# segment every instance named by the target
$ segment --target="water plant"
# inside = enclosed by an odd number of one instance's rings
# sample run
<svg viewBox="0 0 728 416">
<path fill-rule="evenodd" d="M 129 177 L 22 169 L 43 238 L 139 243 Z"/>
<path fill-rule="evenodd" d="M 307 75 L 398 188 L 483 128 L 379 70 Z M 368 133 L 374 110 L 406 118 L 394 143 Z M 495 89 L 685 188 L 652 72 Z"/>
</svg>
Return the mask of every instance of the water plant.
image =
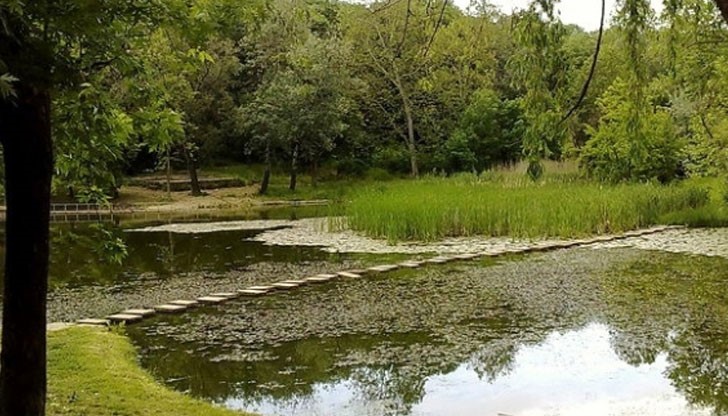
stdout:
<svg viewBox="0 0 728 416">
<path fill-rule="evenodd" d="M 401 181 L 367 188 L 356 195 L 347 210 L 347 225 L 370 236 L 392 240 L 420 240 L 429 241 L 447 237 L 477 235 L 527 237 L 575 237 L 592 234 L 616 233 L 659 223 L 666 214 L 697 209 L 706 205 L 710 198 L 707 189 L 689 184 L 664 185 L 652 184 L 624 184 L 612 185 L 583 181 L 571 176 L 533 183 L 527 179 L 494 181 L 482 180 L 475 176 L 459 176 L 454 178 L 429 178 L 418 181 Z"/>
</svg>

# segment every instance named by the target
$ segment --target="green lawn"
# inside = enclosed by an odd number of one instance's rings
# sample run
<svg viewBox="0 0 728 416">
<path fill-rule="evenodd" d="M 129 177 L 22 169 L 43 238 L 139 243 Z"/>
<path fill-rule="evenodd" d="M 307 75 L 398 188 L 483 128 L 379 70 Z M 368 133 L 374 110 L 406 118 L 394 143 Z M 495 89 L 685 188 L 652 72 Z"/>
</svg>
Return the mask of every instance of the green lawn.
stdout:
<svg viewBox="0 0 728 416">
<path fill-rule="evenodd" d="M 174 391 L 156 382 L 153 377 L 139 366 L 134 348 L 126 336 L 104 329 L 81 327 L 74 327 L 49 333 L 48 356 L 48 369 L 49 385 L 47 415 L 52 416 L 59 415 L 90 416 L 240 416 L 245 414 L 216 407 Z"/>
</svg>

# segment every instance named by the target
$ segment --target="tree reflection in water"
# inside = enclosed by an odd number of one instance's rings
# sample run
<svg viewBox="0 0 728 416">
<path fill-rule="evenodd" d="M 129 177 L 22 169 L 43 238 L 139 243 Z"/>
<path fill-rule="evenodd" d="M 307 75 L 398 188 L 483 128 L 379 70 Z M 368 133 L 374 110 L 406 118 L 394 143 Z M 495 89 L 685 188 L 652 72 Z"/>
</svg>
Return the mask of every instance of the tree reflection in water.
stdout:
<svg viewBox="0 0 728 416">
<path fill-rule="evenodd" d="M 600 250 L 581 249 L 556 252 L 504 261 L 496 265 L 471 263 L 395 273 L 386 277 L 345 282 L 226 305 L 221 308 L 166 320 L 158 319 L 129 330 L 142 351 L 143 363 L 176 388 L 229 406 L 247 408 L 273 414 L 310 409 L 329 412 L 343 400 L 342 414 L 415 414 L 444 388 L 442 382 L 464 379 L 463 373 L 474 373 L 484 394 L 509 395 L 508 386 L 525 376 L 535 383 L 545 376 L 527 365 L 529 357 L 548 357 L 554 380 L 561 380 L 563 389 L 572 389 L 596 396 L 610 390 L 609 375 L 596 372 L 612 367 L 624 384 L 649 376 L 656 393 L 671 395 L 715 410 L 716 415 L 727 413 L 728 336 L 728 260 L 647 252 L 624 249 Z M 543 385 L 535 384 L 542 394 L 524 395 L 522 401 L 538 400 L 558 402 L 569 393 L 549 390 L 547 378 Z M 575 344 L 586 356 L 571 379 L 557 371 L 572 371 L 578 357 L 568 354 Z M 603 340 L 607 352 L 591 357 L 589 343 Z M 461 400 L 483 400 L 475 395 Z"/>
</svg>

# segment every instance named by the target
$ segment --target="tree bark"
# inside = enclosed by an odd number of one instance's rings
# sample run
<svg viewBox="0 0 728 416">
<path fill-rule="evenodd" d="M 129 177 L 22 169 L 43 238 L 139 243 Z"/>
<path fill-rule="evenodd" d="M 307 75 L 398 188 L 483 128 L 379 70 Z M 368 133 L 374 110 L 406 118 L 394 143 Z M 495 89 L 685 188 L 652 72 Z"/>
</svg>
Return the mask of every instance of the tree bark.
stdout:
<svg viewBox="0 0 728 416">
<path fill-rule="evenodd" d="M 407 142 L 407 147 L 410 159 L 411 170 L 411 174 L 414 178 L 419 176 L 416 147 L 414 131 L 414 120 L 411 103 L 408 95 L 405 90 L 396 67 L 393 69 L 394 79 L 392 80 L 401 97 L 407 126 L 407 134 L 406 138 Z"/>
<path fill-rule="evenodd" d="M 728 23 L 728 0 L 715 0 L 715 2 L 719 9 L 722 15 L 724 20 Z"/>
<path fill-rule="evenodd" d="M 319 162 L 317 157 L 314 157 L 314 159 L 312 163 L 311 176 L 311 181 L 312 187 L 317 187 L 318 183 L 318 173 L 319 169 L 318 168 Z"/>
<path fill-rule="evenodd" d="M 291 162 L 290 178 L 289 189 L 291 191 L 295 191 L 297 184 L 297 170 L 298 154 L 299 150 L 298 148 L 298 144 L 296 144 L 293 149 L 292 153 Z"/>
<path fill-rule="evenodd" d="M 265 168 L 260 188 L 259 193 L 261 195 L 265 195 L 267 192 L 269 186 L 271 173 L 271 156 L 270 141 L 266 142 L 265 157 Z"/>
<path fill-rule="evenodd" d="M 50 94 L 26 85 L 16 85 L 17 98 L 0 102 L 0 127 L 4 155 L 7 216 L 5 241 L 6 247 L 2 326 L 2 342 L 0 356 L 0 416 L 41 416 L 45 414 L 46 380 L 46 299 L 48 284 L 50 198 L 51 178 L 53 167 L 50 116 Z"/>
<path fill-rule="evenodd" d="M 190 178 L 191 194 L 193 196 L 200 196 L 203 194 L 200 188 L 197 172 L 197 167 L 195 159 L 191 149 L 189 149 L 187 145 L 183 145 L 183 150 L 185 157 L 186 163 Z"/>
<path fill-rule="evenodd" d="M 171 156 L 169 146 L 166 150 L 166 185 L 167 197 L 170 201 L 171 199 Z"/>
<path fill-rule="evenodd" d="M 407 101 L 405 100 L 404 108 L 407 125 L 407 143 L 408 151 L 410 159 L 411 171 L 411 175 L 415 178 L 419 176 L 419 172 L 417 158 L 417 153 L 414 134 L 414 123 L 411 110 Z"/>
</svg>

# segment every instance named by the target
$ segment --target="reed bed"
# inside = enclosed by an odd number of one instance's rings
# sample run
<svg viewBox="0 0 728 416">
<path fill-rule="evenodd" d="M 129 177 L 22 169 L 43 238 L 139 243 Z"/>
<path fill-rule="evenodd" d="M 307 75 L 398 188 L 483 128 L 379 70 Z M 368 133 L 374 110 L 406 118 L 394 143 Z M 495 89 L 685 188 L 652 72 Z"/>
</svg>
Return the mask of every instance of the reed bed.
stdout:
<svg viewBox="0 0 728 416">
<path fill-rule="evenodd" d="M 347 226 L 368 235 L 393 241 L 410 240 L 432 241 L 448 237 L 482 235 L 486 236 L 539 237 L 559 237 L 568 238 L 597 234 L 615 233 L 657 224 L 668 214 L 704 207 L 710 201 L 708 191 L 700 187 L 681 184 L 667 186 L 655 184 L 631 184 L 609 185 L 585 182 L 568 175 L 555 179 L 534 183 L 528 180 L 500 180 L 464 175 L 456 178 L 429 178 L 416 181 L 400 181 L 366 188 L 357 194 L 347 208 Z"/>
</svg>

